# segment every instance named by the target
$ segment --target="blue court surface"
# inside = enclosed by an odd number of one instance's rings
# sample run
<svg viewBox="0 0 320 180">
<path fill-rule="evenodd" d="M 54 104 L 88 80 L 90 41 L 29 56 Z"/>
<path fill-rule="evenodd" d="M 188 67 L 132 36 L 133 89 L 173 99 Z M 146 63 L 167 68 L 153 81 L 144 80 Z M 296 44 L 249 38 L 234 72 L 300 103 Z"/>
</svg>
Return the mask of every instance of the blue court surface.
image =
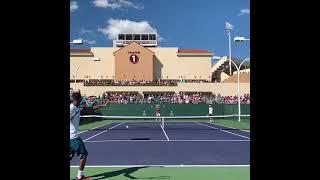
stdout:
<svg viewBox="0 0 320 180">
<path fill-rule="evenodd" d="M 89 154 L 86 165 L 89 166 L 115 166 L 126 165 L 130 166 L 141 165 L 161 166 L 170 165 L 250 165 L 250 132 L 227 128 L 209 123 L 205 122 L 167 122 L 164 129 L 158 122 L 146 123 L 140 122 L 115 122 L 110 124 L 83 132 L 80 136 L 84 142 Z M 71 162 L 71 166 L 77 166 L 78 160 L 75 156 Z"/>
</svg>

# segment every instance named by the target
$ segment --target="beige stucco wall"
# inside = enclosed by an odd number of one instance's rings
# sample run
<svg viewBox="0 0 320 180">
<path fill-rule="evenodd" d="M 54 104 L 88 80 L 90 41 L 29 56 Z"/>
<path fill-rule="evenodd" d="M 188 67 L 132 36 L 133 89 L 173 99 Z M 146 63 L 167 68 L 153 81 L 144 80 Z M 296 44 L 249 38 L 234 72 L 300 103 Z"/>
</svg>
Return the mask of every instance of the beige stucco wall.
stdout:
<svg viewBox="0 0 320 180">
<path fill-rule="evenodd" d="M 181 79 L 181 75 L 184 79 L 201 79 L 210 80 L 211 76 L 210 77 L 211 60 L 211 56 L 205 56 L 207 57 L 199 56 L 198 57 L 192 56 L 177 56 L 178 48 L 151 48 L 149 49 L 156 53 L 155 54 L 156 58 L 160 61 L 162 79 L 167 79 L 167 75 L 169 80 L 170 79 Z"/>
<path fill-rule="evenodd" d="M 114 91 L 123 92 L 137 91 L 141 93 L 144 91 L 150 91 L 157 92 L 166 91 L 181 92 L 185 91 L 192 92 L 212 92 L 216 94 L 220 93 L 221 95 L 225 96 L 229 95 L 229 96 L 237 94 L 237 83 L 178 83 L 178 86 L 83 86 L 83 83 L 77 83 L 77 89 L 80 89 L 83 95 L 89 96 L 92 95 L 98 96 L 107 91 Z M 250 93 L 250 83 L 241 83 L 240 86 L 240 93 L 242 94 L 246 93 Z M 74 83 L 70 83 L 70 87 L 74 88 Z"/>
<path fill-rule="evenodd" d="M 250 68 L 246 69 L 240 70 L 240 73 L 250 73 Z M 234 71 L 233 74 L 237 74 L 237 71 Z"/>
<path fill-rule="evenodd" d="M 223 72 L 221 72 L 220 82 L 221 82 L 230 77 L 229 75 Z"/>
<path fill-rule="evenodd" d="M 211 80 L 211 56 L 209 55 L 200 56 L 196 55 L 191 56 L 187 55 L 177 56 L 178 48 L 173 47 L 169 48 L 157 47 L 159 48 L 148 48 L 155 53 L 154 57 L 153 68 L 154 80 L 159 78 L 164 79 L 175 79 L 186 79 L 200 79 Z M 77 89 L 81 90 L 82 94 L 88 96 L 93 95 L 97 96 L 107 91 L 137 91 L 141 93 L 145 91 L 153 91 L 155 92 L 164 91 L 183 92 L 181 91 L 198 92 L 212 92 L 216 94 L 220 93 L 222 96 L 231 95 L 235 95 L 237 92 L 237 83 L 178 83 L 178 86 L 83 86 L 83 83 L 77 83 Z M 113 53 L 120 48 L 92 47 L 91 51 L 95 57 L 78 57 L 70 56 L 70 79 L 74 79 L 76 69 L 80 63 L 81 65 L 78 74 L 77 79 L 114 79 L 115 73 L 115 57 Z M 240 93 L 250 93 L 250 83 L 241 83 L 240 88 Z M 100 58 L 100 61 L 89 61 L 95 58 Z M 70 87 L 74 88 L 74 83 L 70 83 Z"/>
<path fill-rule="evenodd" d="M 122 48 L 115 52 L 114 51 L 115 61 L 115 80 L 142 80 L 153 81 L 154 79 L 153 71 L 154 67 L 154 54 L 153 52 L 134 42 Z M 130 61 L 130 56 L 135 54 L 138 59 L 137 60 L 138 62 L 134 64 Z"/>
<path fill-rule="evenodd" d="M 178 48 L 173 47 L 171 48 L 165 48 L 159 47 L 157 48 L 148 48 L 155 53 L 154 62 L 154 78 L 157 79 L 159 78 L 164 79 L 181 79 L 181 77 L 184 79 L 200 79 L 211 80 L 211 74 L 210 70 L 211 66 L 211 56 L 177 56 Z M 83 63 L 78 71 L 77 79 L 85 79 L 85 76 L 88 76 L 87 79 L 112 79 L 115 75 L 115 58 L 113 53 L 120 48 L 93 47 L 91 50 L 94 56 L 95 57 L 78 57 L 70 56 L 70 79 L 74 79 L 75 74 L 77 68 L 80 63 Z M 95 58 L 100 58 L 100 61 L 89 61 Z"/>
<path fill-rule="evenodd" d="M 77 79 L 85 79 L 84 75 L 85 76 L 90 76 L 86 79 L 113 79 L 114 74 L 114 59 L 113 52 L 117 50 L 119 48 L 112 48 L 96 47 L 91 49 L 94 55 L 94 57 L 70 57 L 70 79 L 74 79 L 76 72 L 77 67 L 80 65 L 80 67 L 78 71 Z M 100 61 L 93 61 L 94 58 L 100 58 Z"/>
</svg>

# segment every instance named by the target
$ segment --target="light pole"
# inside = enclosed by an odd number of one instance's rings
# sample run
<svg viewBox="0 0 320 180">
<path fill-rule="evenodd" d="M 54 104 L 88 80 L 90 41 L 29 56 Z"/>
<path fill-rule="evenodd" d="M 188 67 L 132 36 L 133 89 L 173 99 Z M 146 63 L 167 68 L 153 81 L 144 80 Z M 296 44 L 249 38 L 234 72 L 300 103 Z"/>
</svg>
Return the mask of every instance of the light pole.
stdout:
<svg viewBox="0 0 320 180">
<path fill-rule="evenodd" d="M 229 40 L 229 68 L 230 66 L 229 71 L 230 75 L 229 73 L 230 77 L 232 72 L 231 67 L 231 32 L 233 28 L 233 25 L 229 24 L 231 23 L 225 22 L 225 28 L 226 28 Z"/>
<path fill-rule="evenodd" d="M 81 66 L 82 65 L 91 61 L 95 62 L 96 60 L 95 59 L 97 58 L 93 58 L 93 60 L 88 60 L 84 61 L 78 65 L 76 71 L 74 81 L 75 79 L 74 86 L 74 90 L 76 90 L 76 85 L 77 75 L 78 71 Z"/>
<path fill-rule="evenodd" d="M 239 66 L 235 65 L 237 64 L 235 63 L 232 61 L 231 61 L 235 66 L 237 70 L 237 90 L 238 88 L 237 92 L 238 96 L 237 94 L 238 98 L 238 120 L 240 123 L 241 119 L 241 109 L 240 94 L 240 69 L 244 62 L 248 61 L 249 59 L 250 61 L 250 58 L 246 58 L 245 60 L 241 62 Z"/>
<path fill-rule="evenodd" d="M 237 70 L 238 74 L 238 93 L 239 95 L 240 79 L 240 70 L 241 66 L 245 61 L 250 60 L 250 58 L 246 58 L 239 66 L 239 69 L 236 65 L 235 63 L 235 65 L 238 71 Z M 250 41 L 250 39 L 240 36 L 238 36 L 234 38 L 234 42 L 236 42 L 241 43 L 246 41 Z M 239 119 L 239 123 L 240 121 L 240 114 L 241 116 L 240 109 L 240 98 L 238 94 L 238 103 Z"/>
<path fill-rule="evenodd" d="M 77 67 L 76 72 L 74 79 L 74 89 L 76 92 L 76 85 L 77 81 L 76 83 L 77 79 L 77 74 L 79 69 L 81 65 L 82 64 L 84 63 L 82 63 Z"/>
<path fill-rule="evenodd" d="M 70 42 L 70 44 L 79 45 L 83 44 L 83 40 L 81 39 L 76 39 L 78 40 L 74 40 Z M 75 78 L 73 79 L 75 79 L 74 86 L 74 90 L 76 90 L 76 85 L 77 73 L 80 67 L 80 66 L 82 63 L 77 67 Z"/>
<path fill-rule="evenodd" d="M 85 63 L 84 62 L 80 64 L 79 64 L 78 68 L 77 66 L 76 75 L 74 77 L 74 87 L 73 87 L 76 92 L 77 84 L 77 79 L 78 71 L 81 65 Z"/>
</svg>

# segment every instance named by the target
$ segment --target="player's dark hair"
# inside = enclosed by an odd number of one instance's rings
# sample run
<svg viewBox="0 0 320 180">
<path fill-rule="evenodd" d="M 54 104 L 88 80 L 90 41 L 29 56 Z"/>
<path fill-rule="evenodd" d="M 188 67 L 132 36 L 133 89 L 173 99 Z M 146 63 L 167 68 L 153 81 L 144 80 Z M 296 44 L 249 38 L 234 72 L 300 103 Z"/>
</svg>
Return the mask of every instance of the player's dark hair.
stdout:
<svg viewBox="0 0 320 180">
<path fill-rule="evenodd" d="M 72 99 L 75 100 L 80 100 L 81 98 L 81 93 L 79 92 L 73 92 L 72 95 Z"/>
</svg>

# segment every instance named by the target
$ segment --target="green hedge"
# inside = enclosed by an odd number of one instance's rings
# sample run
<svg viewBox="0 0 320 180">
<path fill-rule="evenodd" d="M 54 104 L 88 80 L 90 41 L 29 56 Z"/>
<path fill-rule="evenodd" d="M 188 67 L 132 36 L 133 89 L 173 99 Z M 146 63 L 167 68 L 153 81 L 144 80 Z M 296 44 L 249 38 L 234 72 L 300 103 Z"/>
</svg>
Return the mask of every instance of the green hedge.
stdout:
<svg viewBox="0 0 320 180">
<path fill-rule="evenodd" d="M 98 115 L 111 116 L 142 116 L 144 110 L 147 116 L 154 116 L 154 110 L 156 104 L 110 104 L 108 107 L 102 108 L 98 111 Z M 208 114 L 208 104 L 160 104 L 161 110 L 161 116 L 169 116 L 171 109 L 175 116 L 200 116 Z M 238 114 L 238 104 L 214 104 L 213 107 L 215 115 L 223 115 Z M 241 104 L 241 114 L 250 114 L 250 104 Z"/>
</svg>

